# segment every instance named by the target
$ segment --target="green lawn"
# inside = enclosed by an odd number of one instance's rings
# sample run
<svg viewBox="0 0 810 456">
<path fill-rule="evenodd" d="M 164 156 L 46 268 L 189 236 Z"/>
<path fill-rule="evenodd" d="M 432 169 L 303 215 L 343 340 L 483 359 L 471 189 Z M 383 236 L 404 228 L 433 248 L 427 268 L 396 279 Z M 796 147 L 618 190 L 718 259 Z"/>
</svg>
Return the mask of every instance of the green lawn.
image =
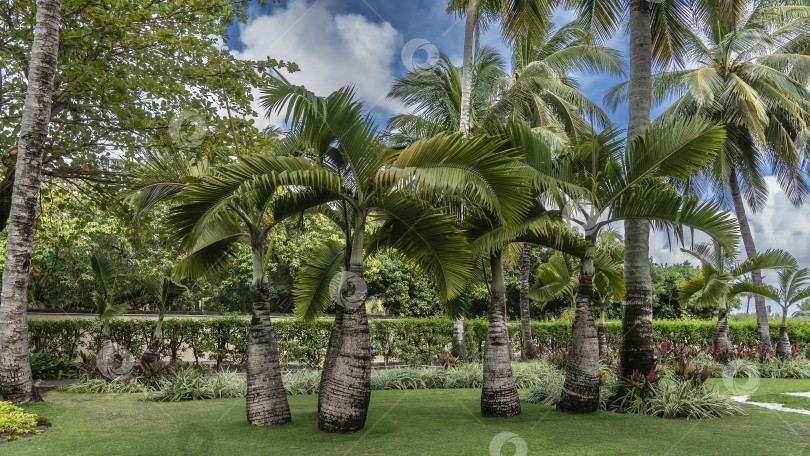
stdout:
<svg viewBox="0 0 810 456">
<path fill-rule="evenodd" d="M 316 396 L 290 396 L 294 422 L 279 428 L 257 428 L 246 425 L 243 398 L 180 403 L 143 403 L 133 394 L 92 395 L 50 393 L 45 403 L 32 404 L 24 408 L 52 420 L 53 428 L 44 435 L 31 439 L 0 445 L 0 455 L 216 455 L 269 454 L 438 455 L 487 455 L 492 438 L 506 430 L 525 440 L 529 454 L 610 455 L 667 454 L 671 455 L 718 454 L 810 454 L 810 419 L 804 415 L 774 411 L 746 405 L 747 416 L 700 421 L 672 420 L 601 412 L 584 416 L 567 415 L 549 407 L 523 403 L 523 415 L 515 418 L 483 419 L 478 412 L 478 390 L 422 390 L 418 391 L 374 391 L 366 429 L 354 435 L 326 435 L 317 431 Z M 810 390 L 810 380 L 779 380 L 763 379 L 756 394 Z M 502 454 L 512 454 L 514 447 L 507 443 Z"/>
<path fill-rule="evenodd" d="M 750 402 L 775 403 L 781 404 L 786 407 L 795 409 L 808 410 L 810 411 L 810 398 L 806 397 L 785 395 L 785 394 L 770 392 L 772 393 L 758 393 L 750 396 L 748 400 Z"/>
</svg>

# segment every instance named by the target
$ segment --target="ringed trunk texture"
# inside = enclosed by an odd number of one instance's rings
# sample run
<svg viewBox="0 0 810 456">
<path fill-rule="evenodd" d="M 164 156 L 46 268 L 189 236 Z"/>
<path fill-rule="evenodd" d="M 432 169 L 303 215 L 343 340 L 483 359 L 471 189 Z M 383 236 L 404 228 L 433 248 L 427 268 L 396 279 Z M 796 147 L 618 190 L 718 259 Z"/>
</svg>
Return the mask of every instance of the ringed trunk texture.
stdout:
<svg viewBox="0 0 810 456">
<path fill-rule="evenodd" d="M 622 377 L 628 378 L 635 370 L 647 374 L 654 366 L 654 349 L 652 335 L 652 294 L 649 264 L 649 223 L 645 220 L 627 220 L 625 224 L 625 264 L 626 294 L 622 325 L 621 352 L 620 361 Z M 643 133 L 648 128 L 652 101 L 652 44 L 650 4 L 648 0 L 630 0 L 630 71 L 629 94 L 630 114 L 628 128 L 628 140 Z"/>
<path fill-rule="evenodd" d="M 727 320 L 727 310 L 723 308 L 718 310 L 718 321 L 714 335 L 714 341 L 715 347 L 719 350 L 723 350 L 727 347 L 731 347 L 731 342 L 729 332 L 729 328 Z"/>
<path fill-rule="evenodd" d="M 593 314 L 590 306 L 593 289 L 592 277 L 582 268 L 576 301 L 576 310 L 573 328 L 571 351 L 560 401 L 557 405 L 558 409 L 568 412 L 577 413 L 588 413 L 596 411 L 599 406 L 599 344 Z"/>
<path fill-rule="evenodd" d="M 37 201 L 40 188 L 43 148 L 47 136 L 52 103 L 53 83 L 58 54 L 61 0 L 39 0 L 37 4 L 36 21 L 28 71 L 28 83 L 20 126 L 16 170 L 12 194 L 0 302 L 0 393 L 0 398 L 15 403 L 24 403 L 41 400 L 33 385 L 28 353 L 27 294 Z"/>
<path fill-rule="evenodd" d="M 606 336 L 604 327 L 605 313 L 605 309 L 606 305 L 603 300 L 600 304 L 600 318 L 599 323 L 597 328 L 597 332 L 599 345 L 599 353 L 600 357 L 607 354 L 607 347 Z"/>
<path fill-rule="evenodd" d="M 780 328 L 780 332 L 777 344 L 776 350 L 775 350 L 778 357 L 783 360 L 789 360 L 792 356 L 792 351 L 787 329 L 785 324 L 782 324 Z"/>
<path fill-rule="evenodd" d="M 752 234 L 749 222 L 748 223 L 746 212 L 739 185 L 736 169 L 732 169 L 729 178 L 729 184 L 741 234 L 746 254 L 749 259 L 757 254 L 756 246 Z M 766 351 L 770 351 L 772 346 L 769 329 L 769 318 L 765 298 L 757 293 L 755 296 L 755 305 L 759 342 Z M 762 272 L 758 270 L 751 273 L 752 281 L 758 285 L 762 285 Z"/>
<path fill-rule="evenodd" d="M 469 133 L 471 120 L 471 102 L 472 80 L 473 54 L 473 45 L 476 15 L 477 5 L 477 0 L 470 0 L 466 10 L 464 43 L 461 82 L 460 129 L 466 137 Z"/>
<path fill-rule="evenodd" d="M 452 357 L 459 360 L 459 362 L 466 362 L 467 358 L 466 349 L 465 332 L 465 318 L 462 317 L 454 320 L 453 327 L 451 353 Z"/>
<path fill-rule="evenodd" d="M 511 368 L 511 353 L 505 315 L 505 289 L 503 268 L 500 255 L 493 255 L 491 259 L 492 279 L 492 290 L 491 305 L 488 312 L 488 330 L 484 348 L 483 381 L 481 400 L 481 412 L 484 417 L 513 416 L 521 415 L 521 406 Z"/>
<path fill-rule="evenodd" d="M 521 256 L 521 283 L 520 306 L 521 333 L 522 339 L 521 359 L 525 360 L 537 358 L 537 348 L 535 345 L 532 334 L 530 312 L 529 286 L 531 263 L 531 245 L 527 243 L 523 245 Z"/>
<path fill-rule="evenodd" d="M 321 378 L 319 386 L 318 406 L 319 416 L 322 406 L 322 402 L 324 395 L 319 393 L 324 390 L 324 385 L 326 381 L 331 375 L 335 361 L 337 357 L 337 347 L 339 347 L 339 340 L 342 333 L 343 321 L 343 307 L 335 305 L 336 311 L 332 329 L 330 332 L 330 337 L 328 341 Z"/>
<path fill-rule="evenodd" d="M 326 361 L 325 366 L 329 365 L 329 372 L 322 380 L 319 401 L 319 416 L 318 425 L 320 430 L 325 432 L 346 433 L 355 432 L 363 428 L 366 420 L 371 392 L 370 378 L 371 370 L 370 336 L 367 313 L 364 304 L 355 309 L 343 308 L 340 328 L 332 332 L 332 338 L 336 337 L 332 351 L 334 362 Z M 351 265 L 350 271 L 362 276 L 362 266 Z M 330 339 L 330 346 L 334 342 Z"/>
<path fill-rule="evenodd" d="M 268 292 L 266 287 L 253 285 L 253 314 L 249 331 L 249 337 L 247 349 L 247 393 L 246 397 L 247 411 L 247 417 L 249 424 L 258 426 L 279 425 L 287 423 L 291 421 L 290 411 L 282 379 L 278 348 L 271 323 L 271 314 L 268 302 Z"/>
</svg>

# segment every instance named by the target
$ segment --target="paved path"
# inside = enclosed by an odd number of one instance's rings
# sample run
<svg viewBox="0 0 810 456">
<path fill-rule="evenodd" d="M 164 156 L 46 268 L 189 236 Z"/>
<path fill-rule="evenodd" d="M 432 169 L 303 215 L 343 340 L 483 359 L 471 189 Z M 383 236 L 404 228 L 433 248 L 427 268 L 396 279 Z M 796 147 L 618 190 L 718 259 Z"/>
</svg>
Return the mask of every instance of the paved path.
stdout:
<svg viewBox="0 0 810 456">
<path fill-rule="evenodd" d="M 810 410 L 797 409 L 785 407 L 781 404 L 777 403 L 751 402 L 748 401 L 749 395 L 745 395 L 743 396 L 733 396 L 731 399 L 738 402 L 757 406 L 779 411 L 790 412 L 808 415 L 810 415 Z M 810 392 L 806 392 L 804 393 L 782 393 L 782 394 L 795 396 L 806 397 L 810 398 Z"/>
</svg>

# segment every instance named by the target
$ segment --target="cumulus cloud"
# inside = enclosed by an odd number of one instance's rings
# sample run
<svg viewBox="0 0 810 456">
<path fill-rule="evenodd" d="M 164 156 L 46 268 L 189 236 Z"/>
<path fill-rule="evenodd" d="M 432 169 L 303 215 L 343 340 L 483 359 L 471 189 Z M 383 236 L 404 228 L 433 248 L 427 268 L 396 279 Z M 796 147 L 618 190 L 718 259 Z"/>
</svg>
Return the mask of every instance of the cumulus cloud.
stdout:
<svg viewBox="0 0 810 456">
<path fill-rule="evenodd" d="M 398 61 L 402 42 L 401 34 L 388 22 L 375 23 L 358 14 L 334 14 L 328 10 L 329 1 L 292 0 L 286 6 L 274 8 L 271 14 L 254 15 L 248 23 L 240 26 L 240 38 L 243 50 L 234 54 L 247 59 L 264 59 L 268 57 L 297 63 L 302 70 L 288 76 L 293 83 L 303 85 L 319 95 L 325 95 L 345 85 L 354 85 L 358 95 L 366 104 L 369 109 L 376 108 L 392 114 L 398 112 L 401 107 L 397 102 L 387 99 L 386 95 L 394 79 L 394 63 Z M 272 123 L 280 124 L 279 119 L 271 119 Z M 263 127 L 268 122 L 263 120 L 258 122 Z"/>
</svg>

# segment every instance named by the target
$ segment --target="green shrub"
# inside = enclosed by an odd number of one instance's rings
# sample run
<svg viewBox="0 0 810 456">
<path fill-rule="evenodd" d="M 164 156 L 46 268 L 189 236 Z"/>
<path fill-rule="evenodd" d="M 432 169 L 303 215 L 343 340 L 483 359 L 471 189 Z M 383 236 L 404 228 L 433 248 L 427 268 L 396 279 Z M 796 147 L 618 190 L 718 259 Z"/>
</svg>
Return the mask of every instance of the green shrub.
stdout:
<svg viewBox="0 0 810 456">
<path fill-rule="evenodd" d="M 59 380 L 63 378 L 75 376 L 78 368 L 66 357 L 51 353 L 45 352 L 34 352 L 30 354 L 29 359 L 33 379 L 55 379 Z"/>
<path fill-rule="evenodd" d="M 730 416 L 744 413 L 741 408 L 726 396 L 719 393 L 713 385 L 701 384 L 689 381 L 663 381 L 653 386 L 652 393 L 643 402 L 632 404 L 637 410 L 635 412 L 669 419 L 679 418 L 694 419 L 703 419 Z"/>
<path fill-rule="evenodd" d="M 11 441 L 16 440 L 27 434 L 38 434 L 41 432 L 36 429 L 38 422 L 36 415 L 26 413 L 19 407 L 15 406 L 10 402 L 0 402 L 0 438 L 3 438 L 7 441 Z"/>
</svg>

